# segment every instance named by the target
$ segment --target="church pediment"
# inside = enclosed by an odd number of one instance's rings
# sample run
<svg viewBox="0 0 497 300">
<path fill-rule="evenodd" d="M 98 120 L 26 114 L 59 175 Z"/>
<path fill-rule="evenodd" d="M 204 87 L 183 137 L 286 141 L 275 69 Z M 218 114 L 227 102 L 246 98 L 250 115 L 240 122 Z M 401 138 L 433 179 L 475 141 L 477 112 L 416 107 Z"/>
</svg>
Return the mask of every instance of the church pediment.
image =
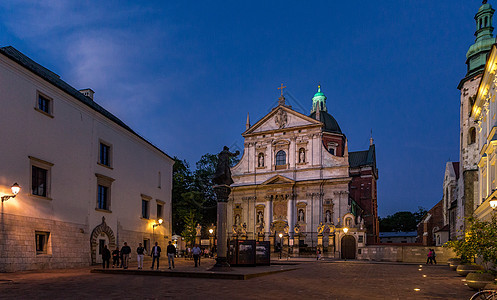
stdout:
<svg viewBox="0 0 497 300">
<path fill-rule="evenodd" d="M 322 123 L 314 119 L 293 110 L 285 106 L 280 105 L 274 109 L 260 120 L 248 129 L 243 135 L 248 135 L 263 132 L 276 130 L 280 130 L 288 128 L 310 126 L 321 126 Z"/>
<path fill-rule="evenodd" d="M 295 182 L 295 181 L 280 175 L 277 175 L 269 179 L 262 183 L 262 185 L 281 184 L 294 184 Z"/>
</svg>

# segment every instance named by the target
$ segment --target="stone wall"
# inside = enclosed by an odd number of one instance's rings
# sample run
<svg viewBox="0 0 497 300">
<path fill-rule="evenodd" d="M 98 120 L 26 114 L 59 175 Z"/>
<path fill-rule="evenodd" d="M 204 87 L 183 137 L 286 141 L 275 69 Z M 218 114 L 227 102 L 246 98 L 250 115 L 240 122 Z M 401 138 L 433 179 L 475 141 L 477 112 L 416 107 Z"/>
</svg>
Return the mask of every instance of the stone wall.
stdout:
<svg viewBox="0 0 497 300">
<path fill-rule="evenodd" d="M 426 263 L 428 253 L 430 248 L 435 249 L 437 263 L 446 263 L 448 259 L 456 256 L 451 249 L 447 248 L 431 246 L 431 247 L 408 245 L 370 245 L 359 249 L 361 253 L 357 255 L 357 258 L 361 260 L 380 261 L 402 262 L 417 263 Z"/>
<path fill-rule="evenodd" d="M 13 272 L 17 271 L 62 268 L 70 268 L 88 266 L 90 263 L 90 234 L 86 225 L 13 215 L 4 213 L 0 213 L 0 272 Z M 36 249 L 36 240 L 35 231 L 50 232 L 49 236 L 46 254 L 37 254 Z"/>
</svg>

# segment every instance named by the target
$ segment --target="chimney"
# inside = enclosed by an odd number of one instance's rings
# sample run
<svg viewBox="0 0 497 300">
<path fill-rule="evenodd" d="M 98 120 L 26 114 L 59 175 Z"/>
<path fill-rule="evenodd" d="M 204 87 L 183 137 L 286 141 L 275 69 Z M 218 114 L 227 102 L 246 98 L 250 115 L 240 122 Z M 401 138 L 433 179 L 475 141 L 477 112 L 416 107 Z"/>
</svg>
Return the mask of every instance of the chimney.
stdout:
<svg viewBox="0 0 497 300">
<path fill-rule="evenodd" d="M 94 93 L 95 93 L 92 89 L 89 88 L 80 90 L 78 91 L 80 92 L 84 95 L 92 100 L 94 100 Z"/>
</svg>

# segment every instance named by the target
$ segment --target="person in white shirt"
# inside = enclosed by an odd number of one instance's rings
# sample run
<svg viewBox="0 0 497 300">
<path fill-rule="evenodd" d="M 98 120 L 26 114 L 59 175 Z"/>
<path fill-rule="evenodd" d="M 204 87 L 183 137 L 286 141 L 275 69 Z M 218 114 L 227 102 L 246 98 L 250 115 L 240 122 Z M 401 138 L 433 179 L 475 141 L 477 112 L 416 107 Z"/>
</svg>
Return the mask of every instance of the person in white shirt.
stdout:
<svg viewBox="0 0 497 300">
<path fill-rule="evenodd" d="M 157 242 L 155 242 L 155 246 L 153 247 L 151 251 L 151 255 L 153 259 L 153 262 L 151 268 L 152 270 L 154 267 L 155 261 L 157 261 L 157 271 L 159 268 L 159 260 L 161 251 L 161 247 L 160 246 L 159 247 Z"/>
</svg>

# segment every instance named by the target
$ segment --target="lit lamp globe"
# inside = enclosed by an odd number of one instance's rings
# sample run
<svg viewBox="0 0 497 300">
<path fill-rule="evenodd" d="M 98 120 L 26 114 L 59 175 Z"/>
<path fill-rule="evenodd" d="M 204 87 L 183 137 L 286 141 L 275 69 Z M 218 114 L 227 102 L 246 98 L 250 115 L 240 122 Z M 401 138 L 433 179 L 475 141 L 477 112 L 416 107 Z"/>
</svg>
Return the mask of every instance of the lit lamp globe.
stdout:
<svg viewBox="0 0 497 300">
<path fill-rule="evenodd" d="M 497 198 L 494 198 L 490 200 L 489 203 L 491 208 L 495 210 L 496 208 L 497 210 Z"/>
<path fill-rule="evenodd" d="M 158 221 L 158 222 L 160 226 L 163 222 L 163 220 L 161 217 Z"/>
<path fill-rule="evenodd" d="M 21 188 L 20 187 L 18 184 L 19 183 L 14 183 L 11 188 L 12 193 L 15 195 L 17 195 L 20 191 Z"/>
<path fill-rule="evenodd" d="M 214 231 L 212 228 L 210 230 L 209 228 L 209 233 L 212 235 Z"/>
<path fill-rule="evenodd" d="M 279 233 L 279 237 L 282 238 L 283 236 L 283 234 L 281 233 Z"/>
<path fill-rule="evenodd" d="M 346 235 L 349 229 L 346 227 L 344 228 L 343 229 L 343 230 Z"/>
</svg>

